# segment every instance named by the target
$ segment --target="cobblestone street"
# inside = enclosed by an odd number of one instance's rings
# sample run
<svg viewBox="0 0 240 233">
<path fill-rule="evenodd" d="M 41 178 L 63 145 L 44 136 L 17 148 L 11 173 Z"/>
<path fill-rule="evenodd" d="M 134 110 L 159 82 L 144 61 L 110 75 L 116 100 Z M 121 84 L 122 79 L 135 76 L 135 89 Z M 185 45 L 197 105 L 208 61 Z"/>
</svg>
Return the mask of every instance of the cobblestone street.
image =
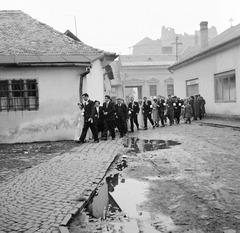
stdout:
<svg viewBox="0 0 240 233">
<path fill-rule="evenodd" d="M 67 224 L 72 216 L 80 209 L 103 178 L 117 154 L 124 154 L 128 148 L 123 147 L 125 139 L 102 141 L 98 143 L 87 143 L 79 145 L 62 155 L 58 155 L 47 161 L 31 168 L 9 181 L 0 184 L 0 232 L 50 232 L 54 233 L 65 232 Z M 235 224 L 235 229 L 239 229 L 240 203 L 239 195 L 240 189 L 239 183 L 240 159 L 239 155 L 240 147 L 240 131 L 236 129 L 214 127 L 204 124 L 209 123 L 223 124 L 223 122 L 212 120 L 204 120 L 187 125 L 182 123 L 170 127 L 151 129 L 145 131 L 141 130 L 133 133 L 128 136 L 143 139 L 149 139 L 173 140 L 182 144 L 167 150 L 162 150 L 142 152 L 142 156 L 152 160 L 162 171 L 166 180 L 173 180 L 190 193 L 196 194 L 198 199 L 203 200 L 202 205 L 206 204 L 205 208 L 218 209 L 220 215 L 226 214 L 225 222 L 227 229 L 231 230 L 227 223 Z M 228 122 L 228 125 L 239 126 L 237 122 Z M 204 206 L 197 210 L 202 212 L 204 216 Z M 162 186 L 164 192 L 164 182 Z M 162 200 L 164 201 L 164 194 Z"/>
<path fill-rule="evenodd" d="M 121 151 L 122 145 L 121 140 L 115 141 L 101 142 L 97 144 L 87 143 L 76 147 L 67 153 L 55 157 L 49 161 L 29 169 L 16 177 L 12 181 L 1 184 L 0 203 L 0 232 L 59 232 L 59 226 L 67 223 L 71 216 L 77 209 L 81 207 L 84 202 L 90 195 L 102 178 L 104 177 L 105 173 L 117 154 Z"/>
</svg>

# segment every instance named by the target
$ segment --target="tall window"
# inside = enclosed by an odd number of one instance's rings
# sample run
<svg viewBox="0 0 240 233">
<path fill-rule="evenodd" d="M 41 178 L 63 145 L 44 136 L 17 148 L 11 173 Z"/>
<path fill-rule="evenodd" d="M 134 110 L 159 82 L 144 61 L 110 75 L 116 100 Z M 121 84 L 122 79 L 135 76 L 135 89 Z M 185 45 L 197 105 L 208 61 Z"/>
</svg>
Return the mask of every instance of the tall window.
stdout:
<svg viewBox="0 0 240 233">
<path fill-rule="evenodd" d="M 33 79 L 29 79 L 25 80 L 21 79 L 19 80 L 0 80 L 0 111 L 13 111 L 22 110 L 20 111 L 27 110 L 38 110 L 39 105 L 38 96 L 38 89 L 37 80 Z"/>
<path fill-rule="evenodd" d="M 199 82 L 198 78 L 194 79 L 188 80 L 186 82 L 186 96 L 188 97 L 193 96 L 199 94 Z"/>
<path fill-rule="evenodd" d="M 216 102 L 235 102 L 236 100 L 236 83 L 235 70 L 230 71 L 221 73 L 215 74 L 215 98 Z"/>
<path fill-rule="evenodd" d="M 157 96 L 157 85 L 150 85 L 149 88 L 150 96 L 152 97 Z"/>
<path fill-rule="evenodd" d="M 174 84 L 167 84 L 167 95 L 174 95 Z"/>
</svg>

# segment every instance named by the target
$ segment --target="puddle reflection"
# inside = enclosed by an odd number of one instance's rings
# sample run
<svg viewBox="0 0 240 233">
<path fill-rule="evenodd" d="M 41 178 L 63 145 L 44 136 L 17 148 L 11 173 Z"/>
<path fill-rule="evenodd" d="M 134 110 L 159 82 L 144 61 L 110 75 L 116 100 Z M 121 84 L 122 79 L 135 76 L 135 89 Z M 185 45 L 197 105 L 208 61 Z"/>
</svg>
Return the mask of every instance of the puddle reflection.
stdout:
<svg viewBox="0 0 240 233">
<path fill-rule="evenodd" d="M 125 147 L 129 148 L 128 153 L 134 152 L 137 153 L 149 151 L 152 151 L 162 149 L 167 149 L 172 147 L 173 146 L 179 145 L 182 144 L 176 141 L 168 140 L 158 140 L 150 139 L 152 140 L 145 139 L 141 139 L 134 137 L 129 137 L 131 138 L 127 138 L 124 144 Z"/>
<path fill-rule="evenodd" d="M 90 215 L 94 217 L 108 220 L 112 227 L 113 232 L 117 232 L 116 229 L 122 229 L 124 233 L 147 232 L 155 233 L 163 230 L 169 232 L 176 229 L 176 226 L 173 222 L 170 216 L 163 215 L 160 213 L 152 213 L 142 210 L 141 206 L 146 200 L 147 193 L 149 189 L 149 181 L 145 182 L 130 178 L 125 179 L 119 171 L 114 174 L 112 174 L 106 177 L 106 181 L 99 189 L 97 193 L 88 206 L 88 211 Z M 122 169 L 127 166 L 126 160 L 122 160 L 116 167 L 116 171 L 119 167 L 118 165 L 125 165 L 120 167 Z M 110 226 L 106 227 L 105 225 L 105 230 L 100 232 L 110 232 L 106 229 Z"/>
</svg>

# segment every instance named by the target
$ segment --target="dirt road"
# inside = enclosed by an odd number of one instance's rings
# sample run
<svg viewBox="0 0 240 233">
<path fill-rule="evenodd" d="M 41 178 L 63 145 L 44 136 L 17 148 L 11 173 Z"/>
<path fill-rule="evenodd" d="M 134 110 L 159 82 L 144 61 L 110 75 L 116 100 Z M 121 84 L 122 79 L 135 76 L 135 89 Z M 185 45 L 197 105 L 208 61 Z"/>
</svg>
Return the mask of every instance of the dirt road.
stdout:
<svg viewBox="0 0 240 233">
<path fill-rule="evenodd" d="M 114 212 L 110 211 L 101 221 L 85 216 L 84 221 L 78 216 L 70 229 L 74 232 L 143 232 L 149 233 L 158 232 L 190 232 L 233 233 L 240 232 L 240 135 L 240 131 L 229 128 L 217 128 L 194 123 L 190 125 L 183 124 L 137 132 L 124 139 L 127 166 L 122 172 L 113 168 L 109 173 L 112 180 L 108 186 L 108 192 L 114 200 L 120 211 Z M 112 178 L 118 174 L 116 180 Z"/>
</svg>

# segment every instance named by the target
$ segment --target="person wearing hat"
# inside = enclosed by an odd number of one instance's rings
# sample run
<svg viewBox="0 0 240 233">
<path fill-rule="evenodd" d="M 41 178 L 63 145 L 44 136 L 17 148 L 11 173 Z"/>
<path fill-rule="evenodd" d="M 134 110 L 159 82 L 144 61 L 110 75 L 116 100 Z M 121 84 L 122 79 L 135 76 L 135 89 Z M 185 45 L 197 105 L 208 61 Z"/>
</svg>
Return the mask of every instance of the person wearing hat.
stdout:
<svg viewBox="0 0 240 233">
<path fill-rule="evenodd" d="M 84 101 L 84 105 L 83 103 L 84 109 L 84 123 L 82 132 L 80 137 L 79 140 L 80 143 L 84 143 L 85 141 L 86 136 L 89 128 L 90 128 L 94 138 L 94 142 L 97 143 L 99 142 L 98 136 L 98 132 L 95 124 L 94 123 L 94 117 L 95 111 L 94 106 L 95 106 L 94 102 L 89 99 L 89 95 L 86 93 L 85 92 L 82 96 Z"/>
</svg>

